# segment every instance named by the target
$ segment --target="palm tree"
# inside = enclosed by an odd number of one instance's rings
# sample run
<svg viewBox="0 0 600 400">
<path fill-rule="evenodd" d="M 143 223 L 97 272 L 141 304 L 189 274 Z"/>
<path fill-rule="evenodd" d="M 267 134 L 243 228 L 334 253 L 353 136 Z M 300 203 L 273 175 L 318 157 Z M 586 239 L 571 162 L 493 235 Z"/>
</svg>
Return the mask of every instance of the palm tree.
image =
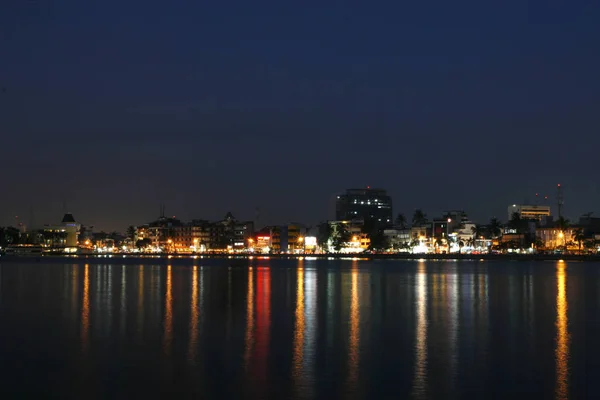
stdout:
<svg viewBox="0 0 600 400">
<path fill-rule="evenodd" d="M 396 225 L 401 229 L 406 229 L 407 221 L 405 216 L 403 213 L 399 213 L 396 218 Z"/>
<path fill-rule="evenodd" d="M 453 237 L 451 236 L 447 236 L 446 239 L 447 248 L 447 252 L 450 253 L 450 250 L 451 246 L 454 242 L 455 241 Z"/>
<path fill-rule="evenodd" d="M 327 250 L 328 242 L 331 237 L 333 233 L 333 230 L 331 225 L 327 222 L 324 222 L 319 225 L 318 234 L 317 238 L 318 244 L 322 249 Z"/>
<path fill-rule="evenodd" d="M 500 222 L 497 218 L 494 217 L 490 219 L 488 226 L 488 232 L 490 236 L 490 239 L 500 236 L 501 232 L 501 228 L 502 224 Z"/>
<path fill-rule="evenodd" d="M 574 231 L 573 235 L 573 239 L 578 243 L 579 247 L 579 252 L 581 255 L 582 251 L 582 247 L 583 243 L 585 240 L 585 233 L 583 228 L 578 228 Z"/>
<path fill-rule="evenodd" d="M 510 221 L 508 223 L 509 227 L 512 228 L 516 230 L 518 234 L 522 233 L 523 221 L 519 213 L 515 212 L 514 212 L 511 217 Z"/>
<path fill-rule="evenodd" d="M 477 239 L 485 235 L 486 234 L 486 230 L 484 226 L 477 224 L 471 228 L 472 233 L 473 235 L 472 244 L 474 245 Z"/>
<path fill-rule="evenodd" d="M 420 243 L 419 239 L 415 237 L 416 238 L 413 238 L 411 242 L 410 242 L 408 246 L 411 251 L 416 247 L 420 245 Z"/>
<path fill-rule="evenodd" d="M 467 246 L 472 247 L 474 247 L 475 243 L 475 239 L 474 238 L 470 238 L 466 240 L 466 242 Z"/>
<path fill-rule="evenodd" d="M 412 225 L 415 226 L 422 226 L 426 224 L 427 222 L 427 217 L 425 213 L 424 213 L 422 209 L 416 209 L 413 215 L 412 221 Z"/>
</svg>

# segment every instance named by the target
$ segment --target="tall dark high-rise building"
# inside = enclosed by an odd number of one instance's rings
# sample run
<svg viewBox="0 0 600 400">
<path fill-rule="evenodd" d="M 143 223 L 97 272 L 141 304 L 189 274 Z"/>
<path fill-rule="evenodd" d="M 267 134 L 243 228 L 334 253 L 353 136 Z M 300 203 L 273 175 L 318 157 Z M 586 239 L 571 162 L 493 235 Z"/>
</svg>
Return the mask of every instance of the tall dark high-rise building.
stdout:
<svg viewBox="0 0 600 400">
<path fill-rule="evenodd" d="M 345 194 L 337 195 L 336 206 L 336 220 L 342 220 L 363 219 L 366 224 L 370 224 L 377 227 L 381 227 L 393 224 L 392 200 L 383 189 L 374 189 L 369 188 L 365 189 L 347 189 Z"/>
</svg>

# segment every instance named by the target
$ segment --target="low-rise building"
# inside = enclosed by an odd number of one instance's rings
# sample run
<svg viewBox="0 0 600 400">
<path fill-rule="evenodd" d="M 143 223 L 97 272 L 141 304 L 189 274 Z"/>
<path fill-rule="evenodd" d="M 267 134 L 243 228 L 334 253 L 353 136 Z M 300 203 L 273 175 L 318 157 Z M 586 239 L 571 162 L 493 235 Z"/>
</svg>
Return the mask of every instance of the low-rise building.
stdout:
<svg viewBox="0 0 600 400">
<path fill-rule="evenodd" d="M 77 251 L 78 243 L 78 236 L 81 226 L 75 220 L 71 213 L 66 213 L 63 218 L 60 224 L 56 225 L 48 225 L 44 226 L 43 231 L 44 245 L 47 247 L 59 249 L 60 248 L 66 251 L 73 252 Z"/>
<path fill-rule="evenodd" d="M 292 253 L 303 252 L 305 244 L 301 226 L 296 224 L 291 224 L 289 225 L 273 226 L 269 228 L 271 233 L 271 237 L 272 251 L 278 253 Z"/>
<path fill-rule="evenodd" d="M 389 243 L 392 248 L 397 249 L 403 249 L 408 248 L 412 240 L 411 233 L 411 229 L 399 229 L 392 228 L 386 229 L 383 232 Z"/>
<path fill-rule="evenodd" d="M 571 227 L 563 230 L 556 227 L 542 227 L 536 229 L 536 236 L 539 240 L 541 245 L 541 249 L 546 250 L 553 250 L 567 247 L 574 247 L 575 244 L 574 235 L 576 228 Z"/>
</svg>

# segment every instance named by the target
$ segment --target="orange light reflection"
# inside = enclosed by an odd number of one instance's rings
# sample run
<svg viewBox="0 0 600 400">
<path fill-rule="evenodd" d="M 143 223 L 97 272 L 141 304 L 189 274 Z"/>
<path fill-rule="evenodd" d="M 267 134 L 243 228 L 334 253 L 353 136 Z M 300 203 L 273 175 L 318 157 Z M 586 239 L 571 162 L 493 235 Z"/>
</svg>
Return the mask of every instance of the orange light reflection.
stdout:
<svg viewBox="0 0 600 400">
<path fill-rule="evenodd" d="M 170 355 L 171 350 L 172 338 L 172 275 L 172 268 L 170 264 L 167 267 L 166 289 L 165 302 L 164 332 L 164 350 L 166 355 Z"/>
<path fill-rule="evenodd" d="M 301 378 L 302 372 L 303 350 L 305 326 L 304 309 L 304 269 L 301 265 L 297 270 L 296 304 L 295 313 L 295 325 L 293 347 L 293 375 L 295 379 Z"/>
<path fill-rule="evenodd" d="M 249 370 L 250 364 L 250 358 L 253 347 L 254 342 L 253 337 L 254 339 L 254 281 L 253 268 L 249 267 L 248 275 L 247 294 L 246 326 L 245 335 L 245 352 L 244 357 L 246 370 Z"/>
<path fill-rule="evenodd" d="M 89 279 L 89 265 L 85 263 L 84 270 L 83 295 L 82 306 L 82 313 L 81 317 L 82 329 L 81 337 L 82 343 L 82 352 L 85 354 L 88 348 L 89 334 L 89 317 L 90 319 L 89 310 L 90 305 L 89 292 L 89 288 L 90 284 Z"/>
<path fill-rule="evenodd" d="M 556 399 L 568 399 L 569 379 L 570 336 L 568 330 L 568 316 L 567 283 L 566 267 L 564 263 L 559 263 L 557 267 L 557 292 L 556 307 L 557 313 L 556 322 L 557 332 L 555 356 L 556 360 L 556 382 L 555 395 Z"/>
<path fill-rule="evenodd" d="M 195 362 L 196 352 L 198 337 L 198 322 L 199 318 L 198 299 L 198 273 L 197 266 L 193 266 L 191 291 L 190 312 L 190 322 L 189 331 L 190 329 L 189 337 L 188 359 L 191 363 Z"/>
<path fill-rule="evenodd" d="M 360 318 L 359 301 L 358 284 L 359 272 L 355 260 L 351 274 L 351 293 L 350 316 L 349 349 L 348 359 L 349 367 L 349 379 L 355 385 L 358 380 L 358 376 L 360 356 Z"/>
</svg>

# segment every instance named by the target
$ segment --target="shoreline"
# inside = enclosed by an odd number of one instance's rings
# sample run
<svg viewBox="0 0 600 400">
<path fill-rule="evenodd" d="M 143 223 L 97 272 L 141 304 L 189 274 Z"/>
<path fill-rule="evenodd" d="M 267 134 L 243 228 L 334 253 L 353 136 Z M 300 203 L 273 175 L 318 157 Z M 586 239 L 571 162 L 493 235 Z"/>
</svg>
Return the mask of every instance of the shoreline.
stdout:
<svg viewBox="0 0 600 400">
<path fill-rule="evenodd" d="M 409 261 L 415 260 L 438 261 L 559 261 L 600 262 L 600 254 L 587 255 L 569 254 L 558 255 L 536 254 L 353 254 L 309 254 L 305 255 L 293 254 L 277 254 L 263 255 L 241 254 L 202 254 L 170 255 L 110 254 L 104 255 L 86 254 L 78 255 L 44 255 L 40 256 L 22 255 L 0 255 L 0 262 L 49 261 L 58 261 L 74 263 L 83 262 L 101 263 L 109 261 L 113 262 L 122 261 L 132 262 L 139 261 L 144 262 L 151 261 L 162 263 L 167 261 L 172 262 L 176 260 L 203 260 L 218 259 L 241 260 L 260 260 L 277 259 L 292 260 L 296 259 L 325 260 L 386 260 Z"/>
</svg>

